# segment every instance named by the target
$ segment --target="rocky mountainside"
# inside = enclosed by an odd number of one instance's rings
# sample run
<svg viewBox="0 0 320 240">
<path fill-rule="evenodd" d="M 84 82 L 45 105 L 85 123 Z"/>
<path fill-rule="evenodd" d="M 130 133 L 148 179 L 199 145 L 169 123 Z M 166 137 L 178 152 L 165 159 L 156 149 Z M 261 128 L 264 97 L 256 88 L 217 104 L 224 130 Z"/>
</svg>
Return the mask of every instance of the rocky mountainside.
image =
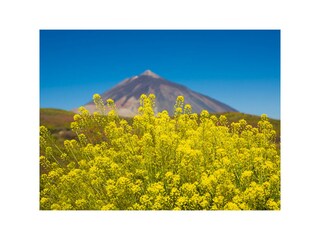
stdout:
<svg viewBox="0 0 320 240">
<path fill-rule="evenodd" d="M 156 95 L 156 107 L 155 111 L 159 112 L 165 109 L 169 111 L 170 114 L 173 114 L 173 109 L 177 96 L 183 95 L 185 99 L 185 103 L 190 103 L 194 112 L 199 113 L 204 109 L 205 109 L 212 113 L 223 112 L 238 112 L 235 109 L 225 104 L 214 99 L 191 90 L 182 85 L 174 83 L 163 78 L 149 70 L 147 70 L 140 75 L 127 78 L 109 90 L 100 95 L 105 102 L 109 98 L 114 99 L 119 115 L 125 117 L 131 117 L 137 114 L 140 103 L 139 99 L 142 94 L 148 94 L 152 93 Z M 83 106 L 91 112 L 95 111 L 95 105 L 92 101 Z"/>
</svg>

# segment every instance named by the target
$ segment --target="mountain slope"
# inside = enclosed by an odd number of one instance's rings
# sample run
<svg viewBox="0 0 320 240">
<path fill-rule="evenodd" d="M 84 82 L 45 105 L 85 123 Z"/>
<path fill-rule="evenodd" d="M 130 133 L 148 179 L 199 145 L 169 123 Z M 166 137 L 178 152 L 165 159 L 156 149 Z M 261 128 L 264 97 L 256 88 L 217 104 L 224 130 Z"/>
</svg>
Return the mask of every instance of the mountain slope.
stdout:
<svg viewBox="0 0 320 240">
<path fill-rule="evenodd" d="M 109 98 L 114 100 L 119 114 L 120 116 L 131 117 L 137 114 L 140 103 L 139 99 L 142 94 L 148 94 L 152 93 L 156 95 L 156 113 L 167 109 L 172 116 L 173 113 L 173 109 L 177 96 L 182 95 L 185 99 L 185 103 L 191 104 L 193 112 L 199 113 L 204 109 L 205 109 L 212 113 L 221 112 L 238 112 L 235 109 L 225 104 L 214 99 L 191 90 L 182 85 L 171 82 L 163 78 L 149 70 L 147 70 L 139 75 L 124 80 L 109 90 L 100 95 L 105 102 Z M 84 106 L 91 112 L 95 111 L 95 106 L 92 100 Z"/>
</svg>

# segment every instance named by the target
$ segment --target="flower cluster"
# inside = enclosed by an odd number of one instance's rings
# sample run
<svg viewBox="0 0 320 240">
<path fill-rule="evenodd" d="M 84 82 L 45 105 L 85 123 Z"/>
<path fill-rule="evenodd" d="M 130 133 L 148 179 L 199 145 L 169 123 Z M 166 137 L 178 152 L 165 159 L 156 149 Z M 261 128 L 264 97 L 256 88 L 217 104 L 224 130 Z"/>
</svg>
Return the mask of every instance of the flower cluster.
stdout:
<svg viewBox="0 0 320 240">
<path fill-rule="evenodd" d="M 97 112 L 91 114 L 82 106 L 74 117 L 74 121 L 71 125 L 72 129 L 78 136 L 77 140 L 66 140 L 63 147 L 59 147 L 45 127 L 40 127 L 40 209 L 47 210 L 202 210 L 280 210 L 280 155 L 275 143 L 276 134 L 266 115 L 262 115 L 257 127 L 253 127 L 244 120 L 230 124 L 225 116 L 212 116 L 204 109 L 200 114 L 192 113 L 192 106 L 184 103 L 184 96 L 179 96 L 174 107 L 174 118 L 165 110 L 155 115 L 155 95 L 141 95 L 139 113 L 131 121 L 119 118 L 113 99 L 108 99 L 106 107 L 99 94 L 94 94 L 94 101 L 97 106 Z"/>
</svg>

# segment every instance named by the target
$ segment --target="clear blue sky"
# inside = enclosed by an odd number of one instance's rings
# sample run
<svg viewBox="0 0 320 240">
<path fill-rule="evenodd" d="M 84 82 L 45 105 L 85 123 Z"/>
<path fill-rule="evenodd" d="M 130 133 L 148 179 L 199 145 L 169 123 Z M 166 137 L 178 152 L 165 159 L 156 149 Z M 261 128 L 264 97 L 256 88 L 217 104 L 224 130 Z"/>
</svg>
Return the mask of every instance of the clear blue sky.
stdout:
<svg viewBox="0 0 320 240">
<path fill-rule="evenodd" d="M 168 80 L 182 84 L 193 90 L 211 97 L 227 104 L 241 112 L 258 115 L 265 113 L 272 118 L 280 119 L 280 30 L 40 30 L 40 108 L 49 107 L 70 110 L 78 107 L 90 101 L 93 93 L 102 93 L 124 79 L 141 73 L 145 70 L 149 69 Z"/>
</svg>

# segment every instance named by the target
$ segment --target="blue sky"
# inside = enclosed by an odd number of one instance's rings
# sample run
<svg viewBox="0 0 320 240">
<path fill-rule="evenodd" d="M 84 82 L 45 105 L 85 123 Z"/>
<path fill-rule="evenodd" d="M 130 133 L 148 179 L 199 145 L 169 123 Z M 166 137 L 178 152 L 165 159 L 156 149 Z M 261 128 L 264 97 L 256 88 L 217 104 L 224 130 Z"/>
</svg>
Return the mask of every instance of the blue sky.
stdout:
<svg viewBox="0 0 320 240">
<path fill-rule="evenodd" d="M 78 107 L 90 101 L 93 93 L 102 93 L 124 79 L 141 73 L 145 70 L 149 69 L 168 80 L 182 84 L 193 90 L 211 97 L 227 104 L 241 112 L 258 115 L 265 113 L 272 118 L 280 119 L 280 30 L 40 30 L 40 108 L 49 107 L 70 110 Z"/>
</svg>

